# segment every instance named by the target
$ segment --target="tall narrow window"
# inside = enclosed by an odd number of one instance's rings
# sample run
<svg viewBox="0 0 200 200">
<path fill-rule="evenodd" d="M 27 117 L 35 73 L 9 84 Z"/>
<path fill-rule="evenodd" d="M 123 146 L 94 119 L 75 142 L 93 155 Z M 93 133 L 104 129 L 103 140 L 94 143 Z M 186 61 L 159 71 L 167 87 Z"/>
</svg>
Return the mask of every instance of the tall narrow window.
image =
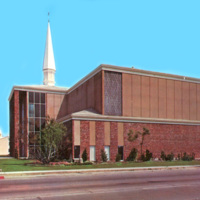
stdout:
<svg viewBox="0 0 200 200">
<path fill-rule="evenodd" d="M 74 158 L 80 158 L 80 146 L 74 146 Z"/>
<path fill-rule="evenodd" d="M 118 146 L 118 154 L 122 155 L 121 156 L 121 160 L 125 159 L 123 157 L 123 146 Z"/>
<path fill-rule="evenodd" d="M 105 146 L 104 149 L 107 156 L 107 160 L 110 161 L 110 146 Z"/>
<path fill-rule="evenodd" d="M 90 161 L 96 161 L 96 155 L 95 150 L 95 146 L 90 146 Z"/>
<path fill-rule="evenodd" d="M 45 124 L 45 109 L 46 111 L 45 104 L 45 93 L 43 93 L 29 92 L 29 104 L 28 106 L 29 110 L 28 114 L 29 120 L 29 157 L 31 158 L 35 158 L 35 153 L 37 148 L 40 144 L 37 142 L 40 140 L 37 140 L 41 137 L 40 134 L 41 129 L 44 128 Z"/>
</svg>

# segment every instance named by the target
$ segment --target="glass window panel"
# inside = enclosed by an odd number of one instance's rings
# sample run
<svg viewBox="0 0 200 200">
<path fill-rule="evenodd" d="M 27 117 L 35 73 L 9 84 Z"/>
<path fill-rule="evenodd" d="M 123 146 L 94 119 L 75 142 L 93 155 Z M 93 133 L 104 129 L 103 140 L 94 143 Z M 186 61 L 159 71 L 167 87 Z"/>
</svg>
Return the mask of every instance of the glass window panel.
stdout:
<svg viewBox="0 0 200 200">
<path fill-rule="evenodd" d="M 40 103 L 40 93 L 35 93 L 35 103 Z"/>
<path fill-rule="evenodd" d="M 35 115 L 35 113 L 34 104 L 29 104 L 29 117 L 34 117 Z"/>
<path fill-rule="evenodd" d="M 34 138 L 34 132 L 29 132 L 29 145 L 33 145 L 35 143 Z"/>
<path fill-rule="evenodd" d="M 41 117 L 40 110 L 40 104 L 35 104 L 35 117 Z"/>
<path fill-rule="evenodd" d="M 29 131 L 35 131 L 35 127 L 34 118 L 29 118 Z"/>
<path fill-rule="evenodd" d="M 45 118 L 41 118 L 41 128 L 42 130 L 45 126 Z"/>
<path fill-rule="evenodd" d="M 45 103 L 45 93 L 41 93 L 41 103 Z"/>
<path fill-rule="evenodd" d="M 80 146 L 74 146 L 74 157 L 76 158 L 80 158 Z"/>
<path fill-rule="evenodd" d="M 40 131 L 41 127 L 40 122 L 40 118 L 35 118 L 35 131 Z"/>
<path fill-rule="evenodd" d="M 35 132 L 35 145 L 39 145 L 40 143 L 40 132 Z"/>
<path fill-rule="evenodd" d="M 29 103 L 34 103 L 34 93 L 33 92 L 29 92 Z"/>
<path fill-rule="evenodd" d="M 118 149 L 118 154 L 122 155 L 121 156 L 121 160 L 123 160 L 123 146 L 119 146 Z"/>
<path fill-rule="evenodd" d="M 35 150 L 34 152 L 34 146 L 29 146 L 29 156 L 30 158 L 34 158 L 35 152 L 34 154 Z"/>
<path fill-rule="evenodd" d="M 41 117 L 45 117 L 45 104 L 41 104 Z"/>
</svg>

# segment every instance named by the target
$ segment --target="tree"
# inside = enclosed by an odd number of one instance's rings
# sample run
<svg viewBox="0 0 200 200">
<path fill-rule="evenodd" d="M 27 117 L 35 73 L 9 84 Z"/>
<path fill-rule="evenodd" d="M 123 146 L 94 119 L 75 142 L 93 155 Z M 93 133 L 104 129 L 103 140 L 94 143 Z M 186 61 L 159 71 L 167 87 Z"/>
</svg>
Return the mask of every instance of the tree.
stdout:
<svg viewBox="0 0 200 200">
<path fill-rule="evenodd" d="M 87 161 L 88 157 L 86 147 L 82 154 L 82 156 L 83 162 Z"/>
<path fill-rule="evenodd" d="M 65 135 L 67 130 L 65 126 L 61 123 L 56 122 L 55 120 L 48 117 L 47 118 L 45 123 L 45 127 L 39 132 L 41 132 L 39 140 L 40 145 L 38 145 L 38 147 L 37 158 L 44 163 L 48 163 L 54 158 L 57 156 L 59 148 L 62 144 L 64 142 L 63 139 L 64 135 Z"/>
<path fill-rule="evenodd" d="M 128 141 L 132 142 L 136 140 L 140 135 L 141 137 L 140 148 L 141 154 L 142 156 L 142 150 L 145 136 L 148 135 L 150 135 L 150 133 L 148 129 L 144 127 L 143 128 L 143 132 L 140 132 L 138 131 L 134 134 L 133 130 L 129 130 L 128 137 Z"/>
<path fill-rule="evenodd" d="M 107 162 L 108 159 L 107 156 L 106 152 L 103 150 L 105 149 L 101 149 L 101 158 L 103 162 Z"/>
</svg>

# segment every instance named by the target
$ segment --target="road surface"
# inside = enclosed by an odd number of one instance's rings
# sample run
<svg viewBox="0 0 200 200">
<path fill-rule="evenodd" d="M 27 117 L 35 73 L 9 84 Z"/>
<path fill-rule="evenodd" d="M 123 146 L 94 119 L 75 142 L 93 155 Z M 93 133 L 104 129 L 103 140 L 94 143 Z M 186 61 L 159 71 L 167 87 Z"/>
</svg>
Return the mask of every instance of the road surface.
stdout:
<svg viewBox="0 0 200 200">
<path fill-rule="evenodd" d="M 0 199 L 13 200 L 27 199 L 28 200 L 93 200 L 120 200 L 124 199 L 129 200 L 161 200 L 200 200 L 200 169 L 184 169 L 180 170 L 166 170 L 130 172 L 83 173 L 47 176 L 19 177 L 6 178 L 5 180 L 0 180 Z"/>
</svg>

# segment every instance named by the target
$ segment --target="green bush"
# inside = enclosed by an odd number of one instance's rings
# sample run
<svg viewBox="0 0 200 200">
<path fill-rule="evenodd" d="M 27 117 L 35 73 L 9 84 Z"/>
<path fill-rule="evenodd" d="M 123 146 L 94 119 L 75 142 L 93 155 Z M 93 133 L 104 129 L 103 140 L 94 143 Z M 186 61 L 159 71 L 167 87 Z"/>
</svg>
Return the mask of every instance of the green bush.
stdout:
<svg viewBox="0 0 200 200">
<path fill-rule="evenodd" d="M 136 160 L 138 150 L 135 148 L 133 148 L 130 153 L 128 157 L 127 156 L 127 161 L 135 161 L 135 158 Z"/>
<path fill-rule="evenodd" d="M 169 153 L 166 157 L 166 161 L 172 161 L 174 158 L 174 154 L 172 152 L 170 155 Z"/>
<path fill-rule="evenodd" d="M 146 153 L 146 155 L 142 154 L 141 156 L 141 160 L 144 161 L 150 161 L 152 159 L 153 155 L 147 148 Z"/>
<path fill-rule="evenodd" d="M 87 152 L 86 147 L 82 154 L 83 163 L 84 162 L 86 162 L 88 158 Z"/>
<path fill-rule="evenodd" d="M 121 159 L 121 154 L 118 153 L 116 156 L 116 160 L 115 158 L 116 162 L 119 162 Z"/>
<path fill-rule="evenodd" d="M 161 156 L 160 156 L 162 160 L 165 160 L 166 156 L 164 152 L 165 151 L 161 151 Z"/>
<path fill-rule="evenodd" d="M 181 159 L 184 161 L 191 161 L 195 159 L 195 155 L 193 152 L 192 155 L 188 155 L 185 151 Z"/>
<path fill-rule="evenodd" d="M 106 154 L 104 150 L 102 148 L 101 150 L 101 158 L 103 162 L 107 162 L 108 159 Z"/>
<path fill-rule="evenodd" d="M 160 156 L 163 161 L 172 161 L 174 158 L 174 154 L 171 152 L 170 154 L 166 155 L 163 150 L 161 153 L 161 156 Z"/>
</svg>

